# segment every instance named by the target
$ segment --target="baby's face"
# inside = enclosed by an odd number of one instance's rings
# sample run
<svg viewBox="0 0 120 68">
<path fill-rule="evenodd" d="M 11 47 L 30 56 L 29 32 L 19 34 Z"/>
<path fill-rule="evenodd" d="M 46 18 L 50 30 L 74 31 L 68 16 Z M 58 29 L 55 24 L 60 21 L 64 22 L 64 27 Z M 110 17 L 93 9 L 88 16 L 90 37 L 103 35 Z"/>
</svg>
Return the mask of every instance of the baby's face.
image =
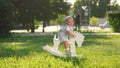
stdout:
<svg viewBox="0 0 120 68">
<path fill-rule="evenodd" d="M 68 26 L 73 26 L 74 25 L 74 21 L 73 18 L 71 18 L 67 20 L 66 23 Z"/>
</svg>

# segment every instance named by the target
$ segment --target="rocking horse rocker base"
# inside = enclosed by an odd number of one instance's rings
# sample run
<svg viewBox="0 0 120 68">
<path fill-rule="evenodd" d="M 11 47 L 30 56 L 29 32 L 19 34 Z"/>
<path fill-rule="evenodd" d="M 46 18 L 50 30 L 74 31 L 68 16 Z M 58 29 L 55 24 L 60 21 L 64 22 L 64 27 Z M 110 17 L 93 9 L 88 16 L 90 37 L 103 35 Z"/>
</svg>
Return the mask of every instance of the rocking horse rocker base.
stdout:
<svg viewBox="0 0 120 68">
<path fill-rule="evenodd" d="M 76 36 L 75 38 L 70 38 L 69 40 L 71 53 L 72 55 L 70 56 L 75 57 L 77 56 L 76 53 L 75 41 L 77 43 L 78 47 L 81 47 L 84 40 L 84 36 L 80 33 L 77 32 L 73 32 L 77 35 Z M 56 39 L 56 34 L 53 39 L 53 43 L 54 43 L 53 47 L 51 47 L 48 45 L 44 46 L 43 49 L 56 56 L 65 57 L 65 56 L 62 52 L 61 53 L 58 49 L 60 42 L 60 41 L 57 37 Z"/>
<path fill-rule="evenodd" d="M 53 48 L 48 45 L 44 46 L 43 49 L 47 51 L 53 55 L 62 57 L 66 55 L 61 54 L 63 53 L 62 52 L 54 50 Z"/>
</svg>

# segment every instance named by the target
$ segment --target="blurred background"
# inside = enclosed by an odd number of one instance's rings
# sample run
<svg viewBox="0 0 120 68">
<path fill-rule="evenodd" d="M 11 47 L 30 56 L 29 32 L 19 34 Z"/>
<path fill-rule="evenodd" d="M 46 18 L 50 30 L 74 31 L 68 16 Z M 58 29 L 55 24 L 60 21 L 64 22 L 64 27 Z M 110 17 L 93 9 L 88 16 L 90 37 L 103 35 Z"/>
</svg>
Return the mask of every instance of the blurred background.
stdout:
<svg viewBox="0 0 120 68">
<path fill-rule="evenodd" d="M 60 27 L 64 24 L 64 17 L 69 15 L 73 17 L 75 21 L 75 30 L 78 31 L 86 30 L 91 29 L 97 29 L 102 31 L 101 29 L 109 28 L 108 29 L 109 32 L 109 29 L 114 31 L 115 32 L 120 32 L 120 26 L 119 28 L 120 22 L 120 0 L 0 0 L 0 36 L 5 36 L 10 34 L 14 32 L 25 32 L 30 33 L 39 32 L 43 32 L 58 31 Z"/>
</svg>

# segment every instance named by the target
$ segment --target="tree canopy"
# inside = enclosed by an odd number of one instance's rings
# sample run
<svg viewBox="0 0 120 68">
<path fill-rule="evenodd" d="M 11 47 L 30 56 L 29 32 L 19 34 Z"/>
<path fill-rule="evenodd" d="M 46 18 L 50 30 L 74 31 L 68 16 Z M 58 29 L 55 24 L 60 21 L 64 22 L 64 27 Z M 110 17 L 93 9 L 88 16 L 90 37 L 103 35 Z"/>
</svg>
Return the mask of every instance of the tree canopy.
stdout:
<svg viewBox="0 0 120 68">
<path fill-rule="evenodd" d="M 0 0 L 0 35 L 1 37 L 5 36 L 9 34 L 9 30 L 10 30 L 12 26 L 11 26 L 13 21 L 14 13 L 13 15 L 14 7 L 13 9 L 14 5 L 12 4 L 13 3 L 9 1 L 11 0 Z"/>
<path fill-rule="evenodd" d="M 0 33 L 2 33 L 6 30 L 3 28 L 10 26 L 8 25 L 13 25 L 10 23 L 14 23 L 13 22 L 14 21 L 15 24 L 17 22 L 24 24 L 22 25 L 31 26 L 29 27 L 31 30 L 31 32 L 34 32 L 35 27 L 34 26 L 34 20 L 44 21 L 46 20 L 48 21 L 52 19 L 56 19 L 57 18 L 59 14 L 66 14 L 68 11 L 70 7 L 70 5 L 69 5 L 65 2 L 63 1 L 65 0 L 0 0 Z M 9 32 L 10 28 L 7 28 L 7 32 Z M 12 20 L 13 20 L 12 22 L 11 20 Z"/>
<path fill-rule="evenodd" d="M 34 32 L 34 19 L 45 21 L 46 19 L 47 21 L 51 19 L 56 19 L 58 16 L 58 14 L 63 14 L 67 13 L 67 11 L 70 7 L 67 3 L 62 0 L 54 1 L 55 0 L 50 1 L 52 0 L 14 0 L 14 3 L 17 9 L 17 13 L 18 11 L 17 15 L 19 16 L 19 20 L 23 22 L 24 23 L 29 23 L 31 28 L 31 31 Z"/>
<path fill-rule="evenodd" d="M 80 14 L 84 14 L 85 11 L 82 9 L 82 6 L 88 6 L 86 7 L 88 10 L 88 12 L 91 18 L 93 16 L 97 17 L 101 17 L 99 18 L 104 17 L 105 17 L 105 15 L 107 10 L 107 6 L 110 4 L 110 0 L 77 0 L 77 1 L 74 6 L 75 10 L 74 12 L 79 11 L 82 13 Z"/>
</svg>

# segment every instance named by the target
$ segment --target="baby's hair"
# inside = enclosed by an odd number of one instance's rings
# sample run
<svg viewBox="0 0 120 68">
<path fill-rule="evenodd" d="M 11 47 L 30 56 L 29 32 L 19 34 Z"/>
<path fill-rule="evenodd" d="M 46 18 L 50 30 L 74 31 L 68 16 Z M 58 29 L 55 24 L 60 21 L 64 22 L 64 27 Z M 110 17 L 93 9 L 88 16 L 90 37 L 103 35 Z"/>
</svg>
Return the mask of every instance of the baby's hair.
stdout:
<svg viewBox="0 0 120 68">
<path fill-rule="evenodd" d="M 74 18 L 70 16 L 66 16 L 64 20 L 66 22 L 70 19 Z"/>
</svg>

